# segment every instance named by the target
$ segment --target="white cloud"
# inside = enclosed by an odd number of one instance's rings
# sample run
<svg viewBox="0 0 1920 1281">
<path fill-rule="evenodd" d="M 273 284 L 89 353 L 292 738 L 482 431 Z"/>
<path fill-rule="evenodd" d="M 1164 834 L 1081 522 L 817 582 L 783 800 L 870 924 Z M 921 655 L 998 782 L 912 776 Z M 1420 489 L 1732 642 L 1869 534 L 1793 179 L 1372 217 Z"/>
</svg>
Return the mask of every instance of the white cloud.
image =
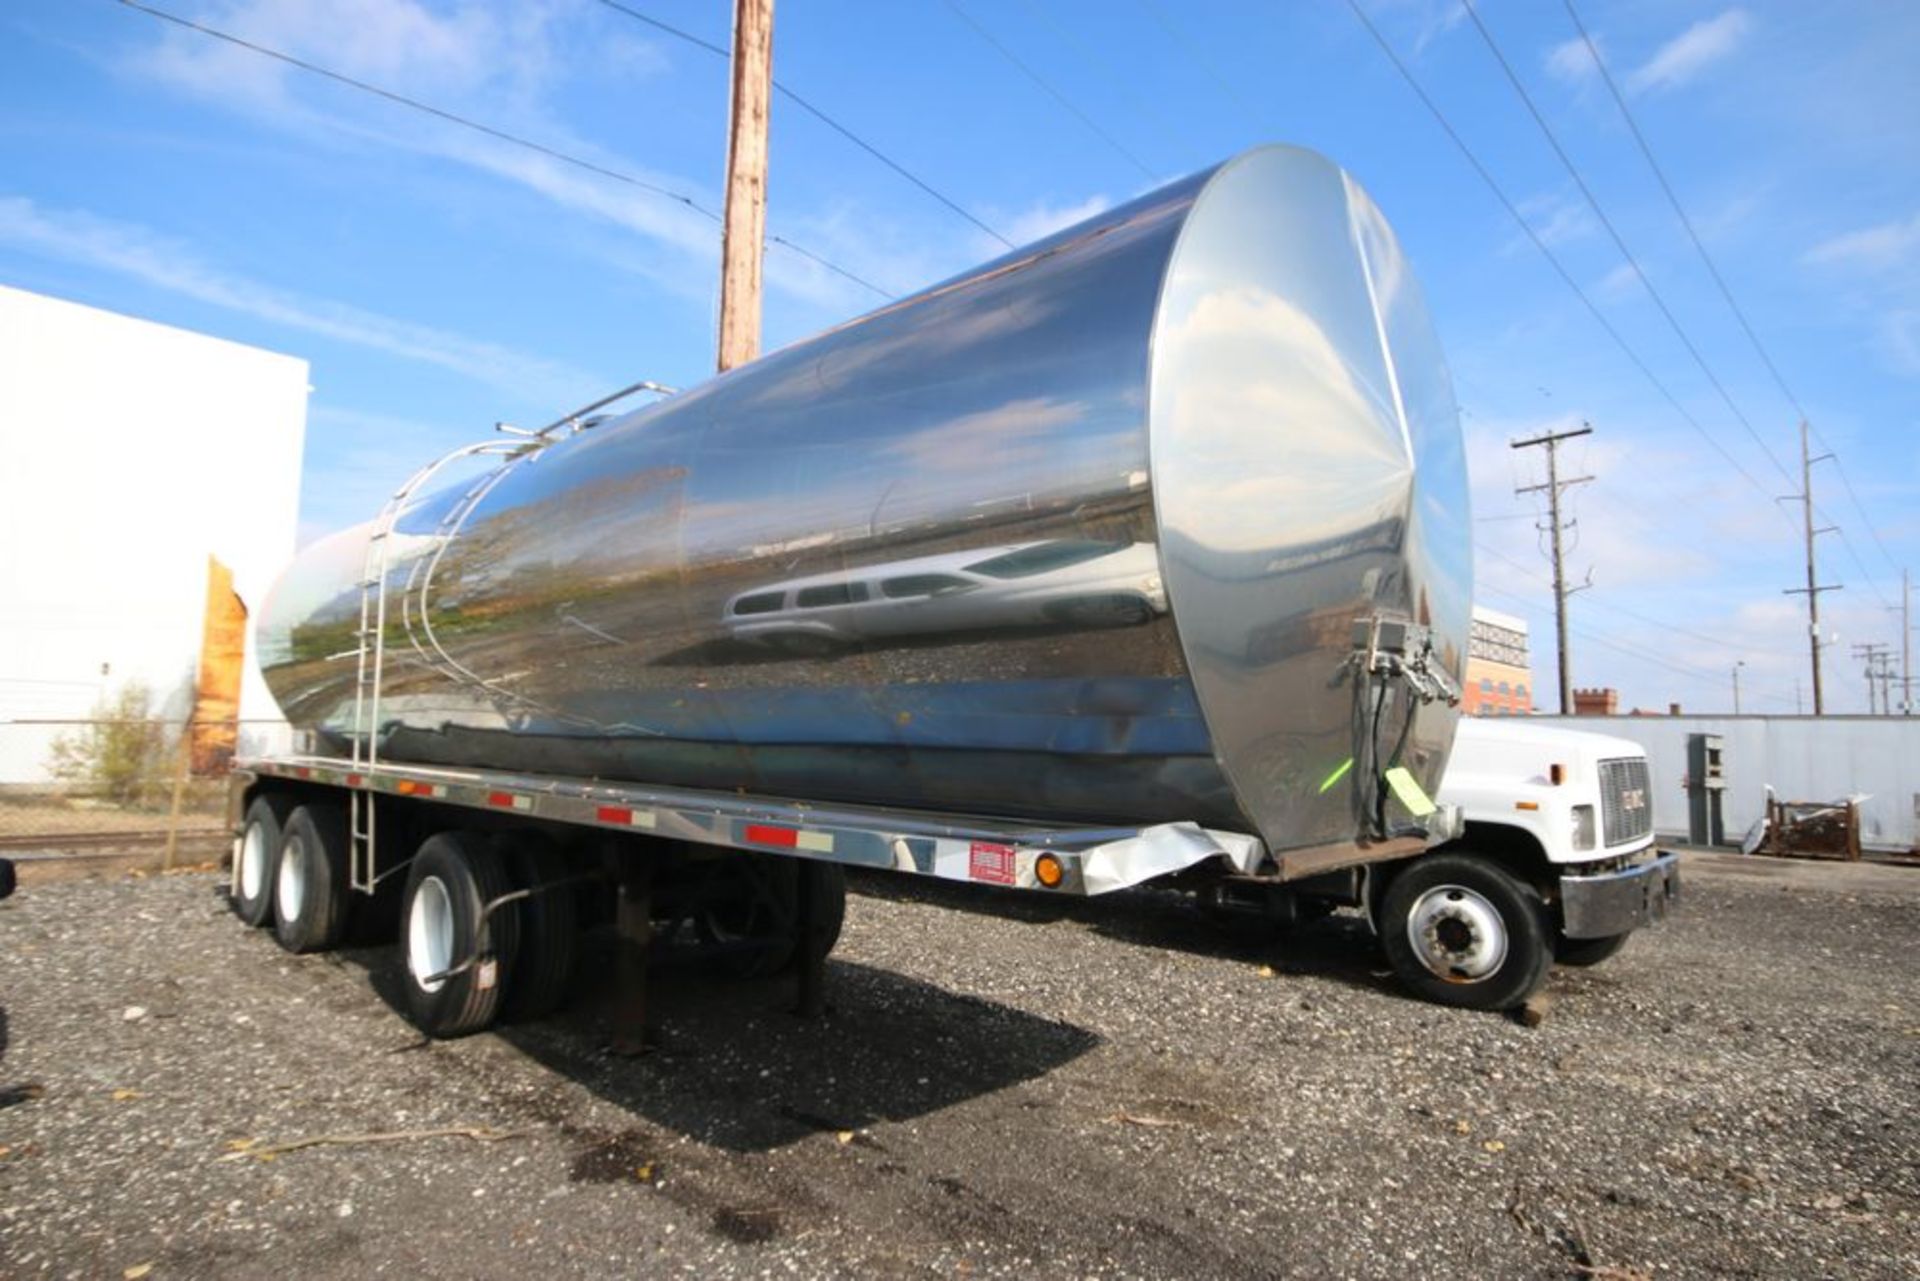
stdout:
<svg viewBox="0 0 1920 1281">
<path fill-rule="evenodd" d="M 1555 46 L 1549 53 L 1545 61 L 1546 69 L 1558 79 L 1575 84 L 1582 84 L 1593 78 L 1597 69 L 1592 56 L 1583 38 L 1575 37 Z"/>
<path fill-rule="evenodd" d="M 1593 234 L 1598 226 L 1587 204 L 1582 200 L 1570 198 L 1556 192 L 1527 198 L 1519 203 L 1519 210 L 1540 240 L 1550 247 L 1557 247 Z M 1506 247 L 1511 251 L 1529 248 L 1529 243 L 1524 236 L 1516 236 Z"/>
<path fill-rule="evenodd" d="M 1023 246 L 1096 215 L 1111 207 L 1112 202 L 1106 195 L 1096 193 L 1079 202 L 1057 205 L 1042 201 L 1022 211 L 994 220 L 1003 234 L 1017 246 Z"/>
<path fill-rule="evenodd" d="M 566 7 L 545 3 L 501 7 L 468 3 L 439 14 L 412 0 L 347 0 L 321 7 L 299 0 L 229 0 L 199 13 L 212 26 L 432 105 L 461 113 L 717 210 L 721 198 L 690 178 L 647 169 L 575 136 L 546 110 L 543 98 L 562 67 L 553 18 Z M 673 198 L 610 179 L 511 143 L 484 137 L 459 125 L 408 116 L 404 130 L 386 127 L 394 109 L 368 101 L 372 114 L 358 110 L 360 100 L 325 88 L 309 74 L 246 50 L 190 32 L 170 31 L 129 60 L 136 73 L 332 147 L 347 139 L 439 157 L 524 188 L 559 206 L 656 242 L 684 263 L 686 280 L 669 286 L 688 296 L 706 292 L 720 243 L 717 223 Z M 782 246 L 769 244 L 766 267 L 769 286 L 835 313 L 879 301 L 872 292 Z M 895 256 L 870 248 L 877 236 L 848 236 L 848 243 L 812 248 L 886 289 L 902 278 Z M 618 74 L 651 74 L 665 59 L 623 34 L 594 55 Z M 644 271 L 658 281 L 675 274 L 671 263 Z"/>
<path fill-rule="evenodd" d="M 1920 247 L 1920 213 L 1906 220 L 1884 223 L 1835 236 L 1815 246 L 1806 253 L 1803 260 L 1809 264 L 1852 266 L 1880 269 L 1901 265 L 1910 259 Z"/>
<path fill-rule="evenodd" d="M 268 322 L 443 369 L 530 399 L 570 402 L 606 382 L 555 361 L 525 355 L 502 346 L 383 315 L 335 301 L 303 296 L 224 272 L 200 260 L 191 247 L 136 225 L 104 219 L 81 211 L 46 211 L 23 197 L 0 197 L 0 242 L 134 279 L 153 287 Z"/>
<path fill-rule="evenodd" d="M 1611 301 L 1621 301 L 1634 297 L 1638 294 L 1639 277 L 1631 264 L 1623 262 L 1611 270 L 1596 286 L 1595 292 L 1604 299 Z"/>
<path fill-rule="evenodd" d="M 1731 54 L 1751 28 L 1751 20 L 1743 9 L 1732 8 L 1711 19 L 1699 21 L 1657 50 L 1649 60 L 1630 74 L 1627 83 L 1628 91 L 1636 93 L 1676 88 L 1686 83 L 1707 67 Z"/>
</svg>

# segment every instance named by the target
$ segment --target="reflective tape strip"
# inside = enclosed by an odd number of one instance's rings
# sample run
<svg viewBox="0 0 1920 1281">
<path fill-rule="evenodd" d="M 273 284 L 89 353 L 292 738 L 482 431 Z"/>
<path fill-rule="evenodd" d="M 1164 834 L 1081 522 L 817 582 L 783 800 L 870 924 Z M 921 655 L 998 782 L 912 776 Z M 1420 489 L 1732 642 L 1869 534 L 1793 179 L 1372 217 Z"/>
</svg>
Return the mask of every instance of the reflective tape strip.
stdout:
<svg viewBox="0 0 1920 1281">
<path fill-rule="evenodd" d="M 802 831 L 797 834 L 796 846 L 800 849 L 818 853 L 831 853 L 834 848 L 834 838 L 830 833 Z"/>
<path fill-rule="evenodd" d="M 356 788 L 363 786 L 365 780 L 363 775 L 356 773 L 349 773 L 346 777 L 346 786 Z"/>
<path fill-rule="evenodd" d="M 741 834 L 743 840 L 751 843 L 786 848 L 796 848 L 800 834 L 794 829 L 758 824 L 747 824 Z"/>
<path fill-rule="evenodd" d="M 650 829 L 657 827 L 657 818 L 652 810 L 615 806 L 599 806 L 596 811 L 596 820 L 603 823 Z"/>
<path fill-rule="evenodd" d="M 436 798 L 444 796 L 445 792 L 444 786 L 410 779 L 402 779 L 397 782 L 395 790 L 402 795 Z"/>
<path fill-rule="evenodd" d="M 495 807 L 524 811 L 532 809 L 532 797 L 508 792 L 494 791 L 488 794 L 488 805 Z"/>
</svg>

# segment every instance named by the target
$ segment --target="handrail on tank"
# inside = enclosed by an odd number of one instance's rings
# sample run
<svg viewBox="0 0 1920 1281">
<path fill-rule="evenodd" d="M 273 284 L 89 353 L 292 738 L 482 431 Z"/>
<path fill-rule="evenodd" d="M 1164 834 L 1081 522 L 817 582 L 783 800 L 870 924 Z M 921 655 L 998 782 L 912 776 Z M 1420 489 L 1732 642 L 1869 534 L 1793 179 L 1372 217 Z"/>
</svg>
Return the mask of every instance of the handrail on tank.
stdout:
<svg viewBox="0 0 1920 1281">
<path fill-rule="evenodd" d="M 537 440 L 548 440 L 555 431 L 570 425 L 579 431 L 591 425 L 581 421 L 584 416 L 642 391 L 668 396 L 678 394 L 678 389 L 652 380 L 643 379 L 570 412 L 539 430 L 527 430 L 504 423 L 496 423 L 496 430 Z"/>
<path fill-rule="evenodd" d="M 415 471 L 391 496 L 376 519 L 363 558 L 362 593 L 354 709 L 349 751 L 354 767 L 370 771 L 378 765 L 378 724 L 383 678 L 391 536 L 410 499 L 448 465 L 465 457 L 503 455 L 508 463 L 470 488 L 443 518 L 437 532 L 441 540 L 421 585 L 423 592 L 447 545 L 468 514 L 513 464 L 536 457 L 568 427 L 568 436 L 593 426 L 584 416 L 642 391 L 672 396 L 677 390 L 652 380 L 640 380 L 572 411 L 539 430 L 531 432 L 498 422 L 495 429 L 525 440 L 513 445 L 489 439 L 455 448 Z M 375 815 L 370 799 L 355 791 L 349 817 L 351 846 L 350 883 L 370 891 L 378 878 L 375 854 Z M 416 561 L 402 596 L 402 624 L 417 651 L 425 655 L 414 632 L 407 603 L 422 562 Z M 451 659 L 439 644 L 421 608 L 422 624 L 432 648 L 453 668 L 483 685 L 488 684 Z"/>
</svg>

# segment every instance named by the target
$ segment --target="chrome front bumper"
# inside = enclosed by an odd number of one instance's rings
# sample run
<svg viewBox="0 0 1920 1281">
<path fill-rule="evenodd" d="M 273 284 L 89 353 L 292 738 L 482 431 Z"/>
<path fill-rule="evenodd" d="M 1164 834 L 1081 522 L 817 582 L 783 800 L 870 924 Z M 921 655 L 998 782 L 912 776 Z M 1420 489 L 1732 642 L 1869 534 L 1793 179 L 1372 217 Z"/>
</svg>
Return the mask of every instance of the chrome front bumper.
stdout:
<svg viewBox="0 0 1920 1281">
<path fill-rule="evenodd" d="M 1602 938 L 1622 934 L 1663 919 L 1671 902 L 1678 897 L 1680 885 L 1678 856 L 1668 853 L 1614 872 L 1588 876 L 1563 876 L 1560 881 L 1563 934 L 1570 939 Z"/>
</svg>

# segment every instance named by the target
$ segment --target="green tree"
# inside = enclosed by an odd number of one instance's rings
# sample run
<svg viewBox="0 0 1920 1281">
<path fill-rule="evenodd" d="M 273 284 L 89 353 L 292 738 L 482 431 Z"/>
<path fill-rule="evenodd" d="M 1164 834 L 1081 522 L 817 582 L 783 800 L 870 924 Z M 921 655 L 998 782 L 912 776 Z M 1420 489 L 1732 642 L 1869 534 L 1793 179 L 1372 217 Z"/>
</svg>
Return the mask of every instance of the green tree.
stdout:
<svg viewBox="0 0 1920 1281">
<path fill-rule="evenodd" d="M 157 793 L 165 780 L 169 738 L 164 721 L 156 714 L 150 689 L 142 682 L 128 681 L 114 695 L 99 702 L 85 724 L 56 738 L 50 747 L 49 770 L 56 777 L 124 805 L 139 805 Z"/>
</svg>

